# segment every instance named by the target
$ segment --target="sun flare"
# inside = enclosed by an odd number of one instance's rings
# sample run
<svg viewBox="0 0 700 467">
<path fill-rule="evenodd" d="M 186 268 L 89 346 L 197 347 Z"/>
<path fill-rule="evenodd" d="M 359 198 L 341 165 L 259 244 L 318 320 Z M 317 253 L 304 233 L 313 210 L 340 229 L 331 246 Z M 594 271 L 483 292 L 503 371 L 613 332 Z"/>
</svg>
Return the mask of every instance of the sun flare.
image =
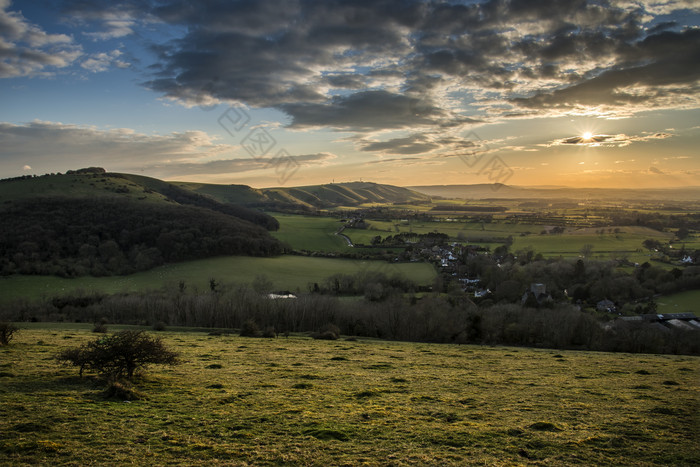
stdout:
<svg viewBox="0 0 700 467">
<path fill-rule="evenodd" d="M 584 132 L 582 135 L 582 139 L 585 140 L 591 140 L 593 136 L 592 132 Z"/>
</svg>

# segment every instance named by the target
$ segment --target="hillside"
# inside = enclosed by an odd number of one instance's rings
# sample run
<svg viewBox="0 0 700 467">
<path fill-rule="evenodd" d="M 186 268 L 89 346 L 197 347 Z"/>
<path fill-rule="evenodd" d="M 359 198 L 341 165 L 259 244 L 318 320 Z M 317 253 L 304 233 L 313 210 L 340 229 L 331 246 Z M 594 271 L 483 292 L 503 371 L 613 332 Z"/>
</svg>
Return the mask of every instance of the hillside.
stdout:
<svg viewBox="0 0 700 467">
<path fill-rule="evenodd" d="M 220 202 L 242 204 L 248 206 L 264 207 L 269 209 L 282 208 L 292 208 L 313 209 L 339 207 L 352 207 L 371 203 L 388 204 L 430 200 L 430 196 L 410 190 L 405 188 L 368 182 L 355 182 L 297 187 L 283 187 L 259 189 L 255 189 L 242 185 L 221 185 L 181 182 L 172 182 L 172 184 L 210 197 Z"/>
<path fill-rule="evenodd" d="M 64 276 L 127 274 L 166 263 L 222 255 L 268 256 L 283 253 L 283 246 L 266 231 L 279 226 L 275 219 L 263 213 L 236 205 L 220 203 L 212 199 L 156 179 L 131 175 L 105 173 L 101 168 L 39 177 L 26 177 L 0 181 L 0 211 L 3 221 L 0 225 L 0 274 L 48 274 Z"/>
<path fill-rule="evenodd" d="M 435 197 L 465 199 L 559 199 L 582 200 L 633 200 L 637 201 L 652 200 L 660 200 L 693 201 L 700 199 L 700 187 L 685 187 L 670 189 L 625 189 L 591 188 L 549 187 L 523 187 L 498 184 L 474 184 L 472 185 L 446 185 L 412 186 L 407 188 L 416 192 Z"/>
</svg>

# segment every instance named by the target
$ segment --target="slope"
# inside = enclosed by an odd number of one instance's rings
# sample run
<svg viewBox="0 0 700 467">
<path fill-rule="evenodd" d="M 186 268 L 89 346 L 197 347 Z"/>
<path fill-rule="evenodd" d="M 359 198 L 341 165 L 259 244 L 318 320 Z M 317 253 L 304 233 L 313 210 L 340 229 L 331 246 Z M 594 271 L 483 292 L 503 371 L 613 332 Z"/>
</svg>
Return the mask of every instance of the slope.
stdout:
<svg viewBox="0 0 700 467">
<path fill-rule="evenodd" d="M 219 185 L 183 182 L 172 182 L 172 184 L 208 196 L 221 202 L 237 203 L 252 206 L 265 207 L 269 209 L 292 207 L 306 209 L 314 209 L 340 207 L 351 207 L 374 203 L 383 204 L 403 203 L 417 201 L 429 201 L 431 196 L 400 187 L 367 182 L 356 182 L 295 187 L 280 187 L 260 189 L 255 189 L 242 185 Z"/>
<path fill-rule="evenodd" d="M 0 274 L 51 274 L 65 276 L 128 274 L 135 271 L 149 269 L 160 264 L 221 255 L 245 255 L 264 256 L 280 254 L 285 250 L 280 242 L 269 235 L 266 229 L 276 229 L 279 225 L 275 219 L 263 213 L 235 205 L 225 204 L 156 179 L 131 175 L 105 173 L 101 168 L 82 171 L 0 181 Z"/>
</svg>

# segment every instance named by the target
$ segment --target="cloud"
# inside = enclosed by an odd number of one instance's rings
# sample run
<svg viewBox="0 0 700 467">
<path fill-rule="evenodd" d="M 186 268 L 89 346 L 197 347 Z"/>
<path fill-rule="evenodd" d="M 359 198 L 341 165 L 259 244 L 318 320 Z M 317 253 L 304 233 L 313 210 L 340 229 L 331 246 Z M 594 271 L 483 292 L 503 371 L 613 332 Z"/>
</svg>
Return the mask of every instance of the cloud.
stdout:
<svg viewBox="0 0 700 467">
<path fill-rule="evenodd" d="M 80 46 L 74 43 L 72 38 L 64 34 L 49 34 L 38 26 L 29 22 L 20 12 L 9 11 L 10 1 L 0 1 L 0 78 L 13 78 L 27 76 L 50 76 L 54 74 L 56 69 L 67 67 L 76 61 L 82 54 L 82 50 Z"/>
<path fill-rule="evenodd" d="M 439 147 L 439 144 L 429 141 L 426 135 L 415 134 L 401 138 L 395 138 L 385 141 L 364 141 L 361 146 L 361 150 L 369 152 L 377 152 L 395 154 L 417 154 L 429 152 Z"/>
<path fill-rule="evenodd" d="M 112 166 L 117 162 L 121 167 L 134 169 L 140 167 L 147 161 L 197 160 L 203 158 L 215 156 L 224 152 L 234 152 L 238 147 L 216 143 L 213 138 L 201 131 L 190 131 L 165 135 L 147 135 L 124 128 L 105 130 L 93 127 L 42 121 L 35 121 L 22 125 L 0 122 L 0 145 L 3 149 L 3 163 L 13 159 L 22 160 L 32 160 L 36 165 L 40 162 L 63 160 L 68 164 L 82 164 L 100 160 L 106 165 Z"/>
<path fill-rule="evenodd" d="M 94 39 L 101 40 L 105 40 L 119 38 L 130 35 L 134 32 L 133 27 L 135 23 L 132 19 L 112 19 L 104 21 L 104 30 L 99 32 L 84 32 L 85 35 Z"/>
<path fill-rule="evenodd" d="M 127 68 L 131 65 L 129 63 L 119 59 L 122 54 L 122 52 L 116 49 L 108 53 L 100 53 L 94 54 L 82 62 L 80 66 L 85 69 L 94 73 L 99 72 L 103 72 L 107 70 L 112 66 L 116 66 L 118 68 Z"/>
<path fill-rule="evenodd" d="M 292 117 L 291 128 L 317 127 L 327 126 L 340 129 L 359 130 L 414 128 L 420 126 L 428 127 L 450 122 L 447 113 L 429 101 L 423 101 L 418 98 L 381 90 L 359 92 L 346 96 L 336 96 L 326 103 L 283 104 L 279 107 Z"/>
<path fill-rule="evenodd" d="M 289 163 L 299 167 L 325 164 L 336 158 L 335 154 L 325 153 L 298 155 L 280 154 L 276 160 L 277 153 L 265 158 L 251 158 L 246 151 L 238 146 L 218 143 L 214 138 L 202 131 L 191 131 L 161 135 L 146 135 L 127 128 L 105 130 L 91 127 L 51 122 L 36 121 L 23 125 L 0 123 L 0 143 L 4 156 L 0 163 L 0 173 L 10 173 L 20 160 L 30 160 L 39 171 L 43 167 L 63 167 L 67 169 L 91 165 L 104 166 L 110 170 L 135 172 L 146 171 L 157 176 L 161 176 L 233 173 L 265 169 L 277 172 L 283 164 Z"/>
<path fill-rule="evenodd" d="M 655 174 L 661 175 L 665 175 L 665 173 L 659 169 L 653 166 L 652 165 L 649 169 L 649 172 Z"/>
<path fill-rule="evenodd" d="M 615 135 L 594 135 L 589 138 L 585 138 L 582 136 L 575 136 L 555 140 L 543 146 L 547 147 L 572 145 L 594 147 L 623 147 L 628 146 L 634 142 L 645 142 L 653 140 L 664 139 L 671 137 L 671 133 L 661 132 L 648 134 L 636 135 L 617 134 Z"/>
<path fill-rule="evenodd" d="M 602 115 L 612 118 L 631 115 L 650 108 L 696 108 L 700 106 L 700 31 L 686 12 L 699 10 L 693 2 L 614 0 L 610 3 L 589 0 L 557 1 L 494 0 L 479 2 L 449 2 L 384 0 L 369 2 L 295 0 L 289 1 L 187 2 L 183 0 L 105 2 L 72 1 L 64 11 L 80 20 L 100 23 L 100 32 L 90 33 L 95 39 L 127 36 L 145 24 L 168 32 L 162 36 L 148 35 L 158 59 L 144 85 L 167 98 L 189 106 L 217 102 L 243 103 L 256 108 L 275 108 L 288 114 L 290 129 L 326 127 L 343 131 L 368 132 L 412 127 L 455 128 L 516 115 L 528 117 L 570 114 Z"/>
<path fill-rule="evenodd" d="M 360 150 L 366 152 L 374 152 L 382 154 L 408 155 L 419 154 L 428 154 L 432 153 L 436 155 L 448 156 L 452 156 L 464 153 L 472 153 L 485 142 L 474 139 L 474 135 L 468 135 L 467 137 L 457 136 L 453 136 L 439 132 L 426 131 L 421 133 L 412 133 L 407 136 L 392 138 L 382 141 L 366 138 L 354 138 Z"/>
<path fill-rule="evenodd" d="M 260 170 L 278 171 L 289 165 L 295 167 L 306 167 L 323 165 L 338 157 L 331 153 L 315 153 L 317 154 L 293 155 L 286 155 L 279 160 L 274 157 L 262 158 L 252 158 L 246 157 L 242 158 L 222 159 L 198 163 L 177 163 L 155 164 L 144 168 L 148 173 L 152 173 L 160 177 L 171 177 L 201 175 L 215 175 L 239 173 Z"/>
</svg>

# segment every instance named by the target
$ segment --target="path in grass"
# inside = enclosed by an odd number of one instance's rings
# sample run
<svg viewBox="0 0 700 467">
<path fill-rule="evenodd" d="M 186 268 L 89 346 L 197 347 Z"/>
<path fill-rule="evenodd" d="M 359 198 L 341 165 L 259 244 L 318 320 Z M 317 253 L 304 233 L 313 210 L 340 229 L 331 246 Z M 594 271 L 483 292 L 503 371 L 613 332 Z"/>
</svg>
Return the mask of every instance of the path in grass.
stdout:
<svg viewBox="0 0 700 467">
<path fill-rule="evenodd" d="M 104 400 L 101 386 L 91 378 L 79 379 L 75 368 L 59 368 L 50 357 L 60 350 L 96 337 L 85 330 L 23 330 L 10 347 L 0 348 L 0 458 L 10 465 L 66 465 L 144 463 L 159 465 L 504 465 L 699 465 L 700 455 L 697 444 L 700 359 L 696 357 L 639 355 L 367 341 L 319 341 L 298 337 L 265 340 L 195 333 L 163 332 L 167 344 L 183 353 L 184 364 L 171 368 L 154 368 L 136 386 L 148 399 L 135 401 Z"/>
</svg>

